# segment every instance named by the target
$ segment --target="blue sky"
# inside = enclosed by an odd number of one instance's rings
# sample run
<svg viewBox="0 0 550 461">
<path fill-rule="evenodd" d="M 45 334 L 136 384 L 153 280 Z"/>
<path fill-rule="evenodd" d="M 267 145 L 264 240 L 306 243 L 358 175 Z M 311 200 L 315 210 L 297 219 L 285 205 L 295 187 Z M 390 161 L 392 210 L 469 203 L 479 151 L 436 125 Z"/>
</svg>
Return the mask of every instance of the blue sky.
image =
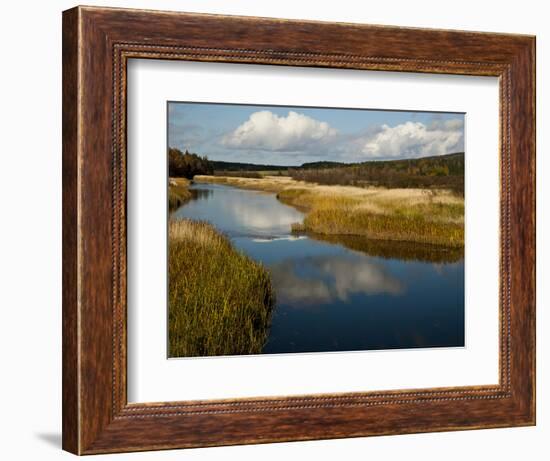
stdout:
<svg viewBox="0 0 550 461">
<path fill-rule="evenodd" d="M 296 107 L 168 102 L 168 146 L 208 156 L 210 159 L 251 163 L 283 165 L 297 165 L 307 162 L 325 160 L 348 162 L 389 159 L 416 158 L 431 155 L 441 155 L 464 150 L 464 113 L 448 113 Z"/>
</svg>

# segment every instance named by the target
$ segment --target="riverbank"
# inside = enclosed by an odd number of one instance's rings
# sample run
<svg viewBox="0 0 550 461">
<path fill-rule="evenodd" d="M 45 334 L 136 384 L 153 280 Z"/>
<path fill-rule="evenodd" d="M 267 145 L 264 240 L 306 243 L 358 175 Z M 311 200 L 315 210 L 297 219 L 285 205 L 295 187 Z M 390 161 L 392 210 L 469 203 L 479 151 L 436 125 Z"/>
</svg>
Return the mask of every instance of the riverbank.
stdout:
<svg viewBox="0 0 550 461">
<path fill-rule="evenodd" d="M 275 297 L 269 274 L 263 265 L 251 259 L 235 249 L 229 240 L 208 223 L 184 219 L 169 221 L 169 357 L 180 357 L 226 355 L 259 354 L 266 341 Z"/>
<path fill-rule="evenodd" d="M 294 232 L 310 232 L 322 236 L 359 236 L 378 240 L 412 242 L 460 248 L 464 247 L 464 199 L 447 190 L 421 189 L 411 189 L 362 188 L 351 186 L 333 186 L 297 181 L 289 177 L 268 176 L 257 178 L 224 177 L 218 176 L 195 176 L 194 182 L 223 184 L 246 189 L 275 193 L 280 201 L 307 213 L 302 223 L 297 223 L 292 226 Z"/>
<path fill-rule="evenodd" d="M 170 177 L 168 184 L 168 200 L 169 210 L 175 210 L 193 197 L 189 190 L 189 188 L 191 181 L 185 178 L 174 178 Z"/>
</svg>

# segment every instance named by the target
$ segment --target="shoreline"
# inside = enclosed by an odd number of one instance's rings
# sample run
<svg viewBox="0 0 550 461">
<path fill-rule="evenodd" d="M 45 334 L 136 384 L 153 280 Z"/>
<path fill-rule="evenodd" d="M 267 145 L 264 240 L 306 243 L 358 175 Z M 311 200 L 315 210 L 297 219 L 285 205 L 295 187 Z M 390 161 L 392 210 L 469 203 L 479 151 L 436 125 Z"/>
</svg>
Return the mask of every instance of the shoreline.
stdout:
<svg viewBox="0 0 550 461">
<path fill-rule="evenodd" d="M 189 189 L 190 184 L 193 182 L 185 178 L 177 178 L 169 177 L 168 182 L 168 206 L 170 211 L 174 210 L 178 208 L 183 205 L 193 197 Z"/>
<path fill-rule="evenodd" d="M 239 188 L 265 192 L 275 193 L 280 202 L 293 207 L 306 214 L 302 223 L 295 223 L 292 227 L 295 233 L 310 233 L 327 239 L 339 237 L 346 238 L 361 237 L 373 240 L 427 244 L 458 249 L 464 248 L 464 199 L 444 190 L 422 189 L 406 189 L 362 188 L 354 186 L 343 186 L 321 185 L 294 180 L 289 177 L 267 176 L 260 178 L 249 178 L 199 175 L 194 178 L 195 183 L 206 183 L 227 185 Z"/>
</svg>

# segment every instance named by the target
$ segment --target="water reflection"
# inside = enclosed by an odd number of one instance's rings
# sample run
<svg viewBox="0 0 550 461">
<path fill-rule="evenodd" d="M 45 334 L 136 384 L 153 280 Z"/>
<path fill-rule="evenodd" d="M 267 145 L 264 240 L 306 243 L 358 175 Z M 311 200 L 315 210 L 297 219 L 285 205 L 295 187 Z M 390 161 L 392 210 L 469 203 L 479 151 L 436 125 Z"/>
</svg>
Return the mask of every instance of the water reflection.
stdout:
<svg viewBox="0 0 550 461">
<path fill-rule="evenodd" d="M 349 301 L 352 295 L 366 295 L 386 293 L 392 295 L 401 294 L 404 290 L 404 285 L 395 277 L 386 271 L 382 265 L 356 255 L 343 255 L 334 257 L 330 256 L 310 257 L 299 259 L 289 259 L 270 267 L 277 298 L 279 302 L 291 304 L 298 309 L 312 304 L 329 303 L 336 300 L 343 301 Z"/>
<path fill-rule="evenodd" d="M 406 261 L 418 261 L 440 263 L 445 263 L 458 262 L 464 258 L 464 248 L 453 248 L 434 245 L 409 242 L 377 240 L 370 239 L 359 236 L 347 235 L 340 235 L 336 236 L 332 235 L 308 234 L 309 237 L 317 240 L 342 245 L 347 248 L 373 256 L 381 257 L 387 259 L 398 259 Z"/>
<path fill-rule="evenodd" d="M 192 199 L 199 200 L 207 200 L 211 197 L 213 196 L 213 192 L 211 189 L 199 188 L 197 188 L 193 187 L 189 189 L 191 193 L 192 197 Z"/>
<path fill-rule="evenodd" d="M 235 247 L 266 266 L 271 272 L 277 300 L 268 338 L 262 353 L 320 352 L 423 347 L 464 346 L 464 273 L 463 250 L 399 242 L 376 241 L 350 236 L 341 237 L 291 234 L 290 223 L 303 221 L 303 213 L 278 201 L 274 195 L 220 185 L 200 184 L 190 188 L 196 193 L 195 198 L 174 212 L 175 217 L 209 221 L 231 238 Z"/>
<path fill-rule="evenodd" d="M 174 212 L 173 217 L 177 219 L 185 217 L 195 219 L 210 221 L 219 229 L 231 237 L 243 235 L 259 237 L 280 237 L 289 235 L 290 225 L 303 219 L 303 214 L 293 208 L 280 204 L 274 194 L 269 194 L 233 188 L 221 185 L 209 185 L 202 184 L 194 186 L 190 189 L 193 193 L 197 192 L 197 200 L 192 200 Z M 214 196 L 216 200 L 211 200 Z"/>
</svg>

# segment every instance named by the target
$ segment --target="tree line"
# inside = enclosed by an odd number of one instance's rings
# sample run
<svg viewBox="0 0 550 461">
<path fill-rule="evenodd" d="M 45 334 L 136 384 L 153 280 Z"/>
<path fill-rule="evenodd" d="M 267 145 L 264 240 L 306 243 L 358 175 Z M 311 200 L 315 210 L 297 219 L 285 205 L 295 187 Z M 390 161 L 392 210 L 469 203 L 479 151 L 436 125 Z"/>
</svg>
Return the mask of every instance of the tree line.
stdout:
<svg viewBox="0 0 550 461">
<path fill-rule="evenodd" d="M 169 177 L 181 177 L 191 179 L 196 175 L 208 175 L 213 174 L 214 169 L 211 161 L 209 161 L 207 156 L 200 156 L 194 153 L 189 153 L 186 149 L 185 153 L 176 148 L 169 148 L 168 153 L 168 159 Z"/>
<path fill-rule="evenodd" d="M 412 159 L 385 161 L 370 161 L 356 164 L 340 165 L 327 162 L 318 162 L 314 164 L 306 164 L 301 167 L 289 169 L 289 175 L 297 180 L 329 185 L 349 185 L 361 187 L 376 186 L 391 188 L 442 188 L 449 189 L 460 195 L 464 195 L 464 153 Z"/>
</svg>

